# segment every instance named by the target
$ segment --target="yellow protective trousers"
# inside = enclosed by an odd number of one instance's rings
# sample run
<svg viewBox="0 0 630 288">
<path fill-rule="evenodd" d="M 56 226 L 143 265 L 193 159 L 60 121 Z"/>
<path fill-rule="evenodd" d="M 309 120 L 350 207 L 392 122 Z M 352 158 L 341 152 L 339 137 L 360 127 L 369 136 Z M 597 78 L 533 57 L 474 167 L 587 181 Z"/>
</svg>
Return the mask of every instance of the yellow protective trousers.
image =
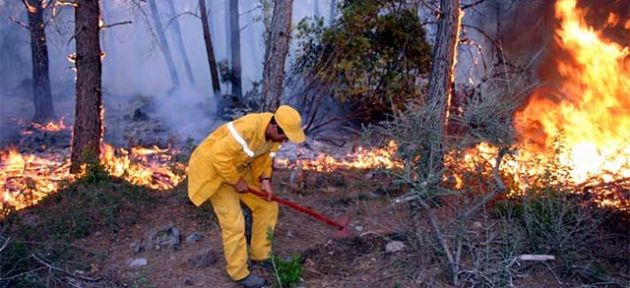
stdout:
<svg viewBox="0 0 630 288">
<path fill-rule="evenodd" d="M 271 251 L 271 242 L 267 236 L 268 231 L 272 232 L 277 222 L 278 212 L 278 204 L 275 202 L 271 202 L 248 193 L 239 194 L 230 184 L 223 184 L 210 199 L 212 205 L 219 222 L 222 233 L 224 255 L 227 263 L 226 268 L 228 274 L 235 282 L 249 276 L 247 248 L 245 233 L 245 227 L 244 216 L 240 204 L 241 202 L 247 206 L 252 212 L 251 258 L 254 260 L 263 260 L 268 259 Z"/>
</svg>

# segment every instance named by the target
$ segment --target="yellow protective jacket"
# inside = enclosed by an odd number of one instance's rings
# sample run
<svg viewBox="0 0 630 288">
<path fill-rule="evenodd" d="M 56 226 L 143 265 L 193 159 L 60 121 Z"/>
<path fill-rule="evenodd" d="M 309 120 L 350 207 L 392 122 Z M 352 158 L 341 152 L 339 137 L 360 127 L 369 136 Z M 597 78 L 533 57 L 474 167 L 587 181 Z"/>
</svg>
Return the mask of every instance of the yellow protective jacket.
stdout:
<svg viewBox="0 0 630 288">
<path fill-rule="evenodd" d="M 259 177 L 270 177 L 272 170 L 272 158 L 280 148 L 280 143 L 265 140 L 265 131 L 273 115 L 272 113 L 252 113 L 223 125 L 209 135 L 192 153 L 188 169 L 188 196 L 195 205 L 199 206 L 209 199 L 219 188 L 224 183 L 235 185 L 242 176 L 251 185 L 257 186 Z"/>
</svg>

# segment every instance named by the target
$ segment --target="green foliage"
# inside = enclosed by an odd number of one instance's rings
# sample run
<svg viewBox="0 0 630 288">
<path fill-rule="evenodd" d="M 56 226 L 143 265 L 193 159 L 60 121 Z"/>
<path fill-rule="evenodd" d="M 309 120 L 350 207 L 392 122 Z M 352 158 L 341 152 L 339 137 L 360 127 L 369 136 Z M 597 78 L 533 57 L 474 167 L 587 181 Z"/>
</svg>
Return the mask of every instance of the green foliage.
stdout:
<svg viewBox="0 0 630 288">
<path fill-rule="evenodd" d="M 148 281 L 147 276 L 148 272 L 145 270 L 140 271 L 142 272 L 132 273 L 131 275 L 132 279 L 131 280 L 131 287 L 136 288 L 150 288 L 155 287 Z"/>
<path fill-rule="evenodd" d="M 274 286 L 279 288 L 286 287 L 295 287 L 299 284 L 301 280 L 302 268 L 302 255 L 295 255 L 285 260 L 282 259 L 275 255 L 272 255 L 271 260 L 273 264 L 274 269 L 274 273 L 276 276 Z"/>
<path fill-rule="evenodd" d="M 110 177 L 108 173 L 103 166 L 99 163 L 94 163 L 96 164 L 91 164 L 87 166 L 86 174 L 78 180 L 87 185 L 93 185 L 100 186 L 104 184 L 108 181 L 110 181 Z"/>
<path fill-rule="evenodd" d="M 324 27 L 323 19 L 305 19 L 298 24 L 297 38 L 300 52 L 293 66 L 294 71 L 304 74 L 339 101 L 348 105 L 363 118 L 367 121 L 377 120 L 397 109 L 403 109 L 407 100 L 421 98 L 423 86 L 416 80 L 427 75 L 430 67 L 431 48 L 425 41 L 424 32 L 415 7 L 406 4 L 405 0 L 383 1 L 374 0 L 362 1 L 343 1 L 341 8 L 342 16 L 330 27 Z"/>
<path fill-rule="evenodd" d="M 290 288 L 295 287 L 299 284 L 301 280 L 302 270 L 302 264 L 303 260 L 301 255 L 294 255 L 289 258 L 285 260 L 282 259 L 276 255 L 271 251 L 269 257 L 273 267 L 274 279 L 274 287 L 283 288 L 283 287 Z M 270 228 L 267 232 L 267 241 L 273 241 L 273 233 Z"/>
</svg>

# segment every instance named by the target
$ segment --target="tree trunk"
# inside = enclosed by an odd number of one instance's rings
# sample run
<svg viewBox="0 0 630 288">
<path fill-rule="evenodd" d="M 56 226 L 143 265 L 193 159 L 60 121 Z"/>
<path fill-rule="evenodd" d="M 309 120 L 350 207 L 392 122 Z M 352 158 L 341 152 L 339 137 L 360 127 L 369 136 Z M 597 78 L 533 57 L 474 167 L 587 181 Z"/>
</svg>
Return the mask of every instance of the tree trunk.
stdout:
<svg viewBox="0 0 630 288">
<path fill-rule="evenodd" d="M 75 9 L 76 68 L 77 70 L 75 119 L 72 144 L 71 165 L 71 173 L 79 172 L 81 164 L 95 164 L 99 162 L 100 147 L 103 131 L 103 113 L 101 83 L 102 66 L 99 33 L 99 17 L 100 9 L 98 0 L 78 0 Z"/>
<path fill-rule="evenodd" d="M 23 2 L 27 11 L 31 41 L 32 63 L 33 91 L 33 98 L 35 111 L 33 121 L 37 123 L 44 123 L 55 118 L 54 108 L 52 100 L 49 73 L 49 63 L 47 43 L 43 13 L 46 7 L 42 1 L 36 0 L 24 0 Z"/>
<path fill-rule="evenodd" d="M 215 57 L 213 49 L 213 45 L 210 31 L 209 24 L 208 13 L 206 7 L 205 0 L 199 0 L 200 12 L 205 44 L 206 46 L 206 52 L 209 66 L 214 97 L 215 97 L 217 113 L 217 118 L 223 117 L 223 100 L 221 95 L 219 78 L 217 66 Z"/>
<path fill-rule="evenodd" d="M 335 0 L 331 0 L 330 5 L 330 13 L 329 26 L 333 24 L 337 14 L 337 1 Z"/>
<path fill-rule="evenodd" d="M 432 112 L 429 121 L 432 124 L 431 131 L 435 136 L 427 144 L 424 148 L 425 155 L 423 155 L 424 163 L 430 177 L 437 180 L 442 178 L 437 173 L 442 170 L 443 165 L 444 143 L 449 115 L 448 111 L 451 103 L 451 97 L 453 90 L 455 73 L 454 69 L 459 29 L 460 21 L 460 0 L 441 0 L 441 13 L 436 38 L 432 62 L 432 68 L 429 81 L 428 100 L 427 104 Z"/>
<path fill-rule="evenodd" d="M 173 19 L 173 28 L 175 36 L 175 43 L 178 50 L 183 60 L 188 79 L 190 84 L 194 86 L 195 84 L 195 80 L 192 71 L 190 63 L 185 47 L 182 37 L 182 35 L 178 19 Z M 174 0 L 166 1 L 171 17 L 177 17 L 175 8 L 173 2 Z"/>
<path fill-rule="evenodd" d="M 420 173 L 427 184 L 425 192 L 420 193 L 426 196 L 434 195 L 433 191 L 441 182 L 444 164 L 445 145 L 447 133 L 446 129 L 449 118 L 449 111 L 455 76 L 455 64 L 460 23 L 460 0 L 440 0 L 440 12 L 437 32 L 432 62 L 432 68 L 429 81 L 429 87 L 427 103 L 429 113 L 427 121 L 429 134 L 426 141 L 422 143 Z M 439 224 L 433 223 L 435 219 L 427 200 L 421 197 L 410 205 L 414 226 L 422 221 L 420 209 L 425 211 L 430 222 L 435 237 L 442 237 L 440 244 L 445 251 L 454 285 L 457 286 L 458 280 L 458 267 L 448 245 L 439 229 Z"/>
<path fill-rule="evenodd" d="M 292 6 L 293 0 L 276 0 L 274 6 L 271 30 L 270 48 L 268 57 L 265 61 L 265 65 L 263 75 L 263 81 L 262 94 L 263 104 L 267 110 L 272 111 L 276 109 L 280 104 L 281 100 L 284 76 L 284 68 L 289 46 L 291 28 Z"/>
<path fill-rule="evenodd" d="M 164 55 L 172 82 L 175 87 L 178 87 L 180 84 L 176 68 L 169 45 L 166 39 L 164 32 L 156 2 L 158 0 L 148 0 L 151 11 L 152 16 L 155 23 L 156 31 L 160 47 Z"/>
<path fill-rule="evenodd" d="M 232 96 L 240 99 L 242 96 L 241 71 L 241 62 L 240 39 L 239 9 L 239 0 L 229 0 L 229 10 L 230 26 L 231 60 L 231 78 Z"/>
</svg>

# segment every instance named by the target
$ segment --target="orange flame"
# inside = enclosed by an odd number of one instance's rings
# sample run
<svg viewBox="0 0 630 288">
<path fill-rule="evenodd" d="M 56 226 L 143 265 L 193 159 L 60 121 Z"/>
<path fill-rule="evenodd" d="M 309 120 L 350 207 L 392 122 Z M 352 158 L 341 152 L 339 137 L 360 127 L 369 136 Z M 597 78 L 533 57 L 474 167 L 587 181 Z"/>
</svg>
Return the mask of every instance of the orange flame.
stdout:
<svg viewBox="0 0 630 288">
<path fill-rule="evenodd" d="M 131 148 L 131 151 L 122 148 L 116 149 L 109 145 L 104 145 L 101 162 L 110 175 L 122 178 L 133 184 L 148 187 L 152 189 L 163 190 L 169 189 L 177 185 L 183 180 L 186 168 L 183 164 L 172 161 L 172 152 L 170 148 L 164 149 L 160 149 L 157 147 L 147 148 L 137 147 Z"/>
<path fill-rule="evenodd" d="M 15 148 L 8 151 L 0 151 L 0 192 L 2 192 L 2 204 L 0 207 L 12 207 L 19 210 L 37 203 L 47 195 L 57 190 L 62 181 L 73 181 L 74 176 L 69 173 L 69 168 L 70 162 L 61 155 L 50 155 L 46 158 L 41 157 L 31 154 L 20 154 Z"/>
<path fill-rule="evenodd" d="M 55 132 L 68 129 L 70 127 L 67 127 L 64 123 L 64 118 L 66 117 L 62 117 L 58 122 L 53 121 L 49 121 L 48 123 L 44 125 L 37 123 L 32 123 L 32 127 L 38 130 L 45 132 Z"/>
<path fill-rule="evenodd" d="M 320 154 L 314 159 L 300 159 L 293 165 L 289 165 L 288 160 L 284 159 L 276 159 L 276 165 L 285 166 L 301 167 L 299 169 L 320 172 L 330 172 L 339 169 L 367 169 L 384 168 L 389 169 L 402 167 L 402 163 L 396 160 L 394 156 L 398 148 L 397 143 L 391 140 L 386 148 L 378 148 L 370 150 L 362 147 L 357 148 L 356 152 L 346 155 L 339 159 L 327 154 Z"/>
<path fill-rule="evenodd" d="M 0 152 L 0 190 L 1 196 L 0 209 L 9 207 L 18 210 L 34 205 L 50 194 L 54 193 L 65 185 L 73 182 L 82 175 L 74 175 L 69 173 L 70 162 L 69 151 L 55 154 L 49 153 L 44 155 L 22 154 L 15 149 Z M 170 148 L 164 149 L 135 147 L 128 150 L 120 148 L 116 149 L 109 145 L 104 145 L 101 163 L 110 175 L 124 179 L 130 183 L 158 190 L 164 190 L 172 188 L 180 183 L 184 177 L 186 169 L 184 165 L 172 160 L 172 155 L 177 152 Z"/>
<path fill-rule="evenodd" d="M 562 22 L 557 32 L 556 44 L 571 57 L 568 59 L 559 59 L 557 67 L 563 81 L 556 91 L 551 92 L 561 99 L 553 102 L 543 90 L 536 91 L 527 107 L 516 115 L 515 125 L 523 139 L 523 156 L 534 158 L 541 154 L 544 160 L 554 149 L 554 136 L 562 135 L 562 142 L 566 144 L 567 151 L 560 151 L 559 159 L 562 164 L 573 168 L 571 175 L 574 182 L 579 183 L 595 176 L 614 173 L 622 177 L 630 177 L 630 110 L 630 67 L 628 47 L 624 47 L 603 37 L 601 32 L 589 27 L 584 20 L 584 11 L 578 8 L 575 0 L 561 0 L 556 3 L 556 17 Z M 543 131 L 533 131 L 531 127 L 540 127 Z M 612 180 L 611 176 L 605 176 L 606 181 Z M 539 143 L 527 142 L 533 139 Z"/>
</svg>

